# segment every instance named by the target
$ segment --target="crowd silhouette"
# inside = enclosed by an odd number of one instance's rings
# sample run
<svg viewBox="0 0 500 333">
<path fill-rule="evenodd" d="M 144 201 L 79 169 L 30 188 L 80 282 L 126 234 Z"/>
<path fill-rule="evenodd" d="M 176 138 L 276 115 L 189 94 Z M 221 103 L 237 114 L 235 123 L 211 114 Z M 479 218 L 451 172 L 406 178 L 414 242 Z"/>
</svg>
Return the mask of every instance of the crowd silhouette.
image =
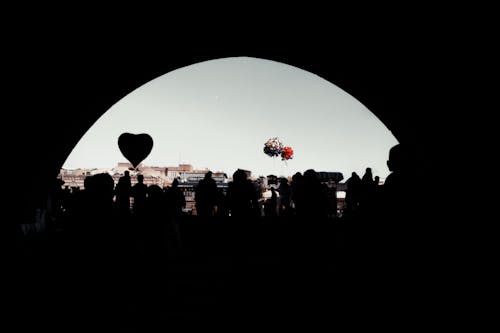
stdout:
<svg viewBox="0 0 500 333">
<path fill-rule="evenodd" d="M 117 318 L 126 313 L 133 313 L 134 325 L 143 325 L 160 317 L 163 310 L 171 314 L 184 311 L 191 320 L 194 312 L 186 310 L 190 304 L 210 304 L 211 310 L 232 308 L 229 304 L 259 304 L 259 309 L 270 309 L 278 304 L 290 310 L 300 302 L 311 300 L 313 294 L 321 292 L 349 303 L 350 298 L 333 284 L 358 283 L 362 274 L 380 274 L 381 267 L 391 273 L 401 259 L 410 260 L 408 230 L 405 225 L 413 226 L 418 214 L 417 205 L 420 195 L 413 182 L 415 175 L 411 152 L 401 143 L 390 150 L 387 164 L 391 173 L 382 185 L 369 166 L 361 178 L 354 172 L 346 182 L 345 202 L 341 206 L 337 194 L 338 181 L 320 179 L 316 170 L 309 169 L 266 187 L 261 180 L 251 181 L 243 169 L 237 169 L 225 190 L 219 189 L 209 170 L 195 188 L 196 216 L 185 214 L 186 198 L 176 178 L 169 187 L 147 186 L 141 173 L 133 178 L 127 170 L 116 185 L 109 174 L 98 174 L 86 177 L 83 189 L 71 188 L 59 181 L 55 183 L 50 198 L 50 208 L 43 219 L 48 222 L 45 233 L 50 235 L 45 252 L 31 253 L 27 248 L 40 246 L 29 240 L 34 231 L 26 228 L 16 234 L 24 243 L 24 254 L 29 257 L 42 256 L 68 277 L 58 284 L 66 286 L 76 281 L 84 282 L 71 297 L 63 294 L 59 299 L 62 304 L 72 297 L 82 302 L 93 302 L 92 313 L 108 318 Z M 301 279 L 309 287 L 310 293 L 291 287 Z M 209 288 L 199 286 L 214 280 L 221 286 Z M 358 296 L 368 290 L 365 283 L 354 292 Z M 186 277 L 194 268 L 195 276 Z M 387 249 L 397 254 L 389 257 Z M 321 280 L 328 275 L 329 281 Z"/>
</svg>

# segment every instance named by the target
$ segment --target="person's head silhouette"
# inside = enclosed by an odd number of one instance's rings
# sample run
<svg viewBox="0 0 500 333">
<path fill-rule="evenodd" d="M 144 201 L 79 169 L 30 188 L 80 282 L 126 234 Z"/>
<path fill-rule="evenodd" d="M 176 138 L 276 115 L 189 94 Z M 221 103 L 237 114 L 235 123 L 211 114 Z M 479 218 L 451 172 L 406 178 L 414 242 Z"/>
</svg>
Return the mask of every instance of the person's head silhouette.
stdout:
<svg viewBox="0 0 500 333">
<path fill-rule="evenodd" d="M 144 181 L 144 176 L 141 174 L 140 173 L 137 177 L 137 181 L 140 183 L 143 183 Z"/>
<path fill-rule="evenodd" d="M 241 169 L 237 169 L 233 174 L 233 181 L 236 182 L 243 182 L 247 180 L 247 174 Z"/>
<path fill-rule="evenodd" d="M 409 155 L 407 148 L 401 144 L 397 144 L 390 149 L 389 154 L 389 158 L 387 162 L 388 169 L 392 172 L 403 172 L 407 170 L 410 166 Z"/>
<path fill-rule="evenodd" d="M 318 181 L 318 177 L 317 172 L 313 169 L 309 169 L 304 172 L 304 178 L 308 180 L 309 181 Z"/>
</svg>

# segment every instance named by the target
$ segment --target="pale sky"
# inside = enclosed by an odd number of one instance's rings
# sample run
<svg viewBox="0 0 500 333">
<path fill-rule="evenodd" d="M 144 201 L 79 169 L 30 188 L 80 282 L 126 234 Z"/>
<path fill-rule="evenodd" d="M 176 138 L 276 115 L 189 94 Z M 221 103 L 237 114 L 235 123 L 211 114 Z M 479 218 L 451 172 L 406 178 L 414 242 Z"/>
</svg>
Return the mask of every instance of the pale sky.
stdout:
<svg viewBox="0 0 500 333">
<path fill-rule="evenodd" d="M 110 108 L 86 133 L 75 147 L 63 165 L 64 169 L 87 168 L 112 168 L 119 162 L 126 162 L 117 145 L 119 135 L 125 132 L 138 134 L 147 133 L 153 137 L 154 145 L 152 151 L 142 164 L 153 166 L 176 166 L 180 163 L 192 164 L 194 168 L 226 172 L 230 177 L 237 168 L 250 170 L 254 176 L 273 174 L 286 176 L 312 168 L 318 171 L 338 171 L 343 173 L 346 180 L 354 170 L 362 177 L 366 167 L 371 167 L 374 175 L 384 178 L 389 174 L 386 164 L 389 149 L 398 142 L 392 134 L 378 118 L 356 99 L 332 83 L 312 73 L 282 63 L 261 59 L 245 57 L 237 57 L 212 60 L 181 68 L 161 76 L 134 90 Z M 294 148 L 294 158 L 286 163 L 279 158 L 268 157 L 263 151 L 264 143 L 271 137 L 279 137 L 285 145 Z"/>
</svg>

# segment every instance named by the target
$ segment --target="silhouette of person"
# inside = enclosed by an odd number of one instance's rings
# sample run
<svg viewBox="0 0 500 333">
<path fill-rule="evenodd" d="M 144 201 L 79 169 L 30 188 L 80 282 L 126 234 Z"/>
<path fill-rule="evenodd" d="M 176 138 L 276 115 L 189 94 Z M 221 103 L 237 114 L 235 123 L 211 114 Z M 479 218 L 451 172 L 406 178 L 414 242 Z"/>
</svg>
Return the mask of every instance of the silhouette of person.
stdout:
<svg viewBox="0 0 500 333">
<path fill-rule="evenodd" d="M 304 217 L 326 217 L 328 212 L 328 203 L 327 194 L 325 188 L 321 183 L 315 170 L 309 169 L 304 172 L 302 185 L 296 190 L 298 191 L 297 195 L 302 198 L 302 204 L 297 207 L 297 215 Z"/>
<path fill-rule="evenodd" d="M 291 207 L 292 205 L 295 213 L 299 210 L 302 205 L 303 200 L 302 196 L 304 191 L 300 191 L 303 185 L 303 176 L 299 171 L 292 176 L 292 182 L 290 188 Z"/>
<path fill-rule="evenodd" d="M 274 187 L 271 187 L 271 198 L 268 198 L 265 203 L 266 207 L 265 214 L 265 216 L 277 216 L 277 211 L 278 197 L 276 191 Z"/>
<path fill-rule="evenodd" d="M 371 168 L 367 167 L 365 173 L 361 180 L 361 189 L 359 201 L 359 206 L 361 210 L 364 214 L 368 214 L 368 215 L 372 213 L 374 209 L 375 193 L 375 182 L 374 182 Z"/>
<path fill-rule="evenodd" d="M 373 182 L 372 168 L 368 167 L 365 169 L 365 172 L 361 179 L 362 183 L 362 184 L 367 185 L 371 185 Z"/>
<path fill-rule="evenodd" d="M 65 255 L 71 260 L 70 267 L 78 271 L 78 277 L 85 281 L 79 287 L 79 297 L 94 301 L 98 297 L 100 301 L 94 304 L 94 310 L 102 314 L 118 311 L 117 306 L 121 303 L 119 298 L 123 296 L 121 284 L 126 276 L 124 272 L 128 249 L 121 221 L 116 214 L 115 206 L 113 201 L 115 184 L 113 179 L 107 172 L 86 177 L 84 182 L 85 187 L 78 199 L 77 208 L 73 213 L 77 214 L 71 224 L 70 232 Z"/>
<path fill-rule="evenodd" d="M 161 250 L 164 242 L 166 229 L 165 227 L 167 220 L 166 216 L 167 212 L 167 208 L 165 205 L 165 199 L 163 190 L 157 185 L 152 185 L 147 188 L 147 198 L 145 204 L 145 219 L 144 221 L 145 235 L 149 249 L 156 253 Z"/>
<path fill-rule="evenodd" d="M 336 190 L 337 192 L 337 187 L 335 182 L 331 180 L 330 179 L 326 185 L 325 184 L 328 197 L 328 215 L 331 217 L 336 217 L 337 211 L 337 195 Z"/>
<path fill-rule="evenodd" d="M 409 148 L 402 144 L 397 144 L 390 149 L 387 165 L 391 172 L 384 182 L 382 193 L 383 204 L 386 215 L 393 221 L 402 217 L 406 217 L 412 214 L 416 213 L 415 208 L 415 204 L 418 199 L 419 188 L 415 186 L 413 177 L 415 177 L 414 168 L 412 164 Z"/>
<path fill-rule="evenodd" d="M 120 178 L 116 187 L 116 204 L 118 208 L 119 213 L 123 215 L 128 215 L 130 211 L 130 206 L 131 184 L 131 180 L 129 171 L 125 171 L 123 176 Z"/>
<path fill-rule="evenodd" d="M 200 216 L 214 216 L 214 208 L 217 202 L 218 193 L 217 188 L 216 182 L 212 177 L 212 173 L 213 172 L 209 171 L 205 174 L 204 179 L 200 180 L 196 188 L 195 193 L 195 198 L 197 213 Z"/>
<path fill-rule="evenodd" d="M 232 216 L 241 217 L 245 217 L 258 216 L 260 211 L 258 208 L 258 199 L 251 181 L 247 179 L 247 175 L 244 170 L 238 169 L 233 173 L 233 181 L 229 183 L 227 198 L 229 208 Z"/>
<path fill-rule="evenodd" d="M 169 215 L 174 218 L 178 219 L 182 215 L 182 211 L 186 204 L 185 196 L 178 186 L 179 182 L 176 178 L 172 183 L 171 187 L 167 188 L 166 192 L 166 199 L 168 207 Z"/>
<path fill-rule="evenodd" d="M 374 179 L 374 187 L 373 185 L 374 190 L 373 195 L 373 199 L 374 203 L 373 204 L 375 209 L 377 209 L 380 207 L 381 199 L 381 190 L 382 186 L 380 184 L 380 178 L 379 176 L 375 176 Z"/>
<path fill-rule="evenodd" d="M 131 194 L 134 200 L 133 205 L 133 209 L 135 216 L 139 216 L 143 215 L 145 207 L 147 192 L 147 186 L 144 182 L 144 177 L 141 173 L 137 177 L 137 183 L 133 186 L 131 190 Z"/>
<path fill-rule="evenodd" d="M 162 188 L 157 185 L 151 185 L 147 187 L 147 196 L 145 204 L 145 213 L 142 219 L 142 224 L 144 247 L 144 264 L 142 267 L 143 271 L 141 274 L 147 275 L 147 280 L 141 280 L 144 284 L 144 292 L 149 300 L 154 302 L 158 301 L 164 297 L 165 288 L 166 273 L 168 269 L 166 266 L 169 257 L 172 253 L 171 249 L 175 248 L 176 244 L 176 236 L 172 226 L 171 219 L 168 218 L 168 207 L 165 205 L 166 195 Z M 153 309 L 147 308 L 151 311 Z"/>
<path fill-rule="evenodd" d="M 167 240 L 168 254 L 171 256 L 175 256 L 181 246 L 180 221 L 181 217 L 183 214 L 183 210 L 186 206 L 186 202 L 184 194 L 180 188 L 178 187 L 179 183 L 178 179 L 174 179 L 170 187 L 165 190 L 165 198 L 167 206 L 168 221 L 167 226 Z"/>
<path fill-rule="evenodd" d="M 347 187 L 345 200 L 346 206 L 346 212 L 357 212 L 360 198 L 361 186 L 361 180 L 359 176 L 358 176 L 356 172 L 352 172 L 351 176 L 346 182 Z"/>
<path fill-rule="evenodd" d="M 278 210 L 279 215 L 287 215 L 289 212 L 291 191 L 290 186 L 287 179 L 283 177 L 284 178 L 280 178 L 280 181 L 278 189 L 279 195 L 279 212 Z"/>
<path fill-rule="evenodd" d="M 224 193 L 224 191 L 221 187 L 221 189 L 218 189 L 217 195 L 216 208 L 216 215 L 219 216 L 227 216 L 226 197 Z"/>
</svg>

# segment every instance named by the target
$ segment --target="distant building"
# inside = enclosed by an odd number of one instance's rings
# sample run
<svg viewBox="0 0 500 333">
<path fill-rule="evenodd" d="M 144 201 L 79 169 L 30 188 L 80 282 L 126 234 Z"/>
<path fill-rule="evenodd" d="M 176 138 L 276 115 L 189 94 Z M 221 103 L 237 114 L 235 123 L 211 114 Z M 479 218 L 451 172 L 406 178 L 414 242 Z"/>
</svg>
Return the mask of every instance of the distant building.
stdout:
<svg viewBox="0 0 500 333">
<path fill-rule="evenodd" d="M 165 173 L 166 181 L 170 183 L 172 183 L 175 178 L 180 179 L 182 174 L 186 172 L 190 172 L 194 171 L 192 165 L 188 164 L 179 164 L 179 166 L 175 167 L 166 167 L 165 169 Z"/>
<path fill-rule="evenodd" d="M 322 182 L 325 182 L 332 181 L 336 183 L 338 183 L 342 180 L 344 179 L 343 174 L 340 172 L 328 172 L 320 171 L 322 172 L 317 172 L 319 180 Z"/>
<path fill-rule="evenodd" d="M 197 183 L 206 176 L 204 175 L 210 170 L 193 170 L 195 171 L 181 173 L 180 179 L 181 183 Z M 217 183 L 227 183 L 227 179 L 228 179 L 227 175 L 223 172 L 212 172 L 212 177 L 216 182 Z"/>
</svg>

